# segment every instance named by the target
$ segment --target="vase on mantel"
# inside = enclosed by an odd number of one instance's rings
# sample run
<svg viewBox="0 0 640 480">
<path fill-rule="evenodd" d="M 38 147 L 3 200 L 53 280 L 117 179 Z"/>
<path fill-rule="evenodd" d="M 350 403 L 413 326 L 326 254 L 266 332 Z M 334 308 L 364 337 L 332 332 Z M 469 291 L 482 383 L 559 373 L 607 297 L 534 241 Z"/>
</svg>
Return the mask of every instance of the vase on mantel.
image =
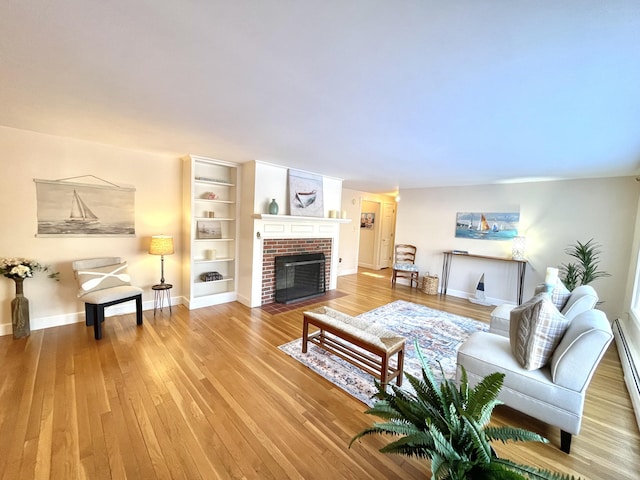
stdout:
<svg viewBox="0 0 640 480">
<path fill-rule="evenodd" d="M 13 278 L 16 286 L 16 295 L 11 303 L 12 321 L 13 335 L 15 339 L 31 335 L 30 334 L 29 303 L 28 299 L 24 297 L 23 288 L 24 278 Z"/>
<path fill-rule="evenodd" d="M 272 199 L 271 203 L 269 205 L 269 214 L 273 215 L 277 215 L 279 211 L 279 207 L 275 199 Z"/>
</svg>

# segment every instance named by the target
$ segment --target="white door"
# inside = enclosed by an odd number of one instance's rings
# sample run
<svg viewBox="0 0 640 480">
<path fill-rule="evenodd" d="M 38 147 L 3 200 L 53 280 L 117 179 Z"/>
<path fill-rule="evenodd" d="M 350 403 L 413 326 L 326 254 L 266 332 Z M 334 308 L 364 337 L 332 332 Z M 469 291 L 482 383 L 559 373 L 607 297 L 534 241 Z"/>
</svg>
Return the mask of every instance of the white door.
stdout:
<svg viewBox="0 0 640 480">
<path fill-rule="evenodd" d="M 381 236 L 379 262 L 379 268 L 387 268 L 391 266 L 393 262 L 394 246 L 395 207 L 395 203 L 389 203 L 385 202 L 382 209 Z"/>
</svg>

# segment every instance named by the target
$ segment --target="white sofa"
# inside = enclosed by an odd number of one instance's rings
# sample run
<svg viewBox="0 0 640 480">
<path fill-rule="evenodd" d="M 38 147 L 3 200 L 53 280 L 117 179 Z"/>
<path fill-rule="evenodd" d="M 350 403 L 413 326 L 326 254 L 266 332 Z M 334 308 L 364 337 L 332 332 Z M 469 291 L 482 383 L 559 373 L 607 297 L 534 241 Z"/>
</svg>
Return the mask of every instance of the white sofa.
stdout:
<svg viewBox="0 0 640 480">
<path fill-rule="evenodd" d="M 569 454 L 572 436 L 580 432 L 586 391 L 595 370 L 613 337 L 611 327 L 603 311 L 589 309 L 578 314 L 570 323 L 547 365 L 535 370 L 525 370 L 512 353 L 510 338 L 486 332 L 475 332 L 458 348 L 458 381 L 461 375 L 461 365 L 465 368 L 471 385 L 475 385 L 490 373 L 501 372 L 505 374 L 503 387 L 498 398 L 508 406 L 561 429 L 561 450 Z"/>
<path fill-rule="evenodd" d="M 596 305 L 599 300 L 597 293 L 590 285 L 582 285 L 575 288 L 570 294 L 566 303 L 560 311 L 567 319 L 571 320 L 577 316 L 581 312 L 595 308 Z M 491 313 L 490 326 L 489 332 L 508 337 L 509 333 L 510 312 L 517 307 L 516 305 L 504 304 L 496 307 Z M 545 286 L 541 285 L 535 288 L 535 294 L 545 291 Z"/>
</svg>

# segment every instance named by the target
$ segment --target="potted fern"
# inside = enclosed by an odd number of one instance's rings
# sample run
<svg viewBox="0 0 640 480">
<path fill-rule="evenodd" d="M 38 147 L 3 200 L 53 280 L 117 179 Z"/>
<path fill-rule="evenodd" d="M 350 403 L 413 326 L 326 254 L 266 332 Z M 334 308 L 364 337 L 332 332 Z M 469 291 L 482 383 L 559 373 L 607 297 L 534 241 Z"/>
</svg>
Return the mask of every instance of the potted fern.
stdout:
<svg viewBox="0 0 640 480">
<path fill-rule="evenodd" d="M 374 396 L 377 400 L 373 407 L 364 412 L 382 418 L 386 422 L 376 423 L 357 434 L 351 441 L 349 447 L 361 437 L 372 434 L 385 434 L 401 437 L 379 450 L 384 453 L 393 453 L 430 459 L 432 478 L 440 480 L 527 479 L 569 480 L 573 477 L 515 463 L 497 456 L 491 446 L 490 441 L 535 441 L 547 443 L 546 439 L 535 433 L 519 428 L 490 426 L 489 422 L 494 407 L 502 403 L 496 399 L 503 383 L 504 374 L 494 373 L 487 376 L 473 389 L 469 388 L 466 372 L 463 368 L 459 387 L 454 380 L 446 380 L 438 385 L 416 342 L 416 349 L 422 364 L 422 380 L 407 373 L 405 375 L 416 393 L 408 392 L 392 384 L 392 392 L 388 392 L 378 381 L 374 380 L 378 391 Z"/>
</svg>

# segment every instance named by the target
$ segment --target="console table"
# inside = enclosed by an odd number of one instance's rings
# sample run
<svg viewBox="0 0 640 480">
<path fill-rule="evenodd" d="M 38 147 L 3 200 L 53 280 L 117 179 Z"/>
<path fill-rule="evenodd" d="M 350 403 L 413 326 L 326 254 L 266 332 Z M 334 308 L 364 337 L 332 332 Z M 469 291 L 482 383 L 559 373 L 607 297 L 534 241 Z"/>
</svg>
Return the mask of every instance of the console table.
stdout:
<svg viewBox="0 0 640 480">
<path fill-rule="evenodd" d="M 517 296 L 518 305 L 522 304 L 523 291 L 527 262 L 526 260 L 521 260 L 503 257 L 489 256 L 458 252 L 450 250 L 450 251 L 443 251 L 444 256 L 443 263 L 442 275 L 441 294 L 446 295 L 452 260 L 454 256 L 459 257 L 469 257 L 489 260 L 511 262 L 517 264 L 518 271 Z"/>
</svg>

